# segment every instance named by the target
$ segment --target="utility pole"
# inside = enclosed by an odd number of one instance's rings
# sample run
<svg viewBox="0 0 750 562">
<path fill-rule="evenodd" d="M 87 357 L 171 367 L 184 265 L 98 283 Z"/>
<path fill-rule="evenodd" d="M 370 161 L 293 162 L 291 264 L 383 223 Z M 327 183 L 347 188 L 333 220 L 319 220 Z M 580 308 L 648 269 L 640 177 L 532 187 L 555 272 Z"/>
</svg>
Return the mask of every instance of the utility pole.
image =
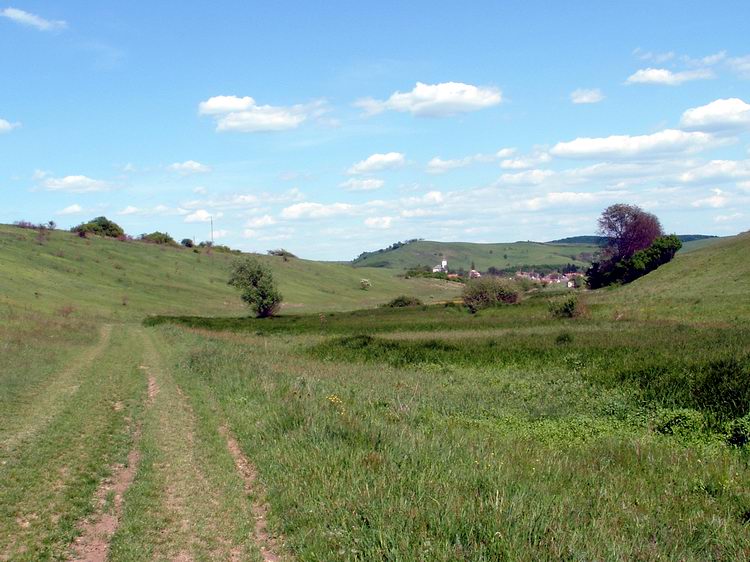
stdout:
<svg viewBox="0 0 750 562">
<path fill-rule="evenodd" d="M 211 227 L 211 244 L 213 247 L 214 243 L 214 237 L 213 222 L 213 218 L 211 215 L 210 219 Z"/>
</svg>

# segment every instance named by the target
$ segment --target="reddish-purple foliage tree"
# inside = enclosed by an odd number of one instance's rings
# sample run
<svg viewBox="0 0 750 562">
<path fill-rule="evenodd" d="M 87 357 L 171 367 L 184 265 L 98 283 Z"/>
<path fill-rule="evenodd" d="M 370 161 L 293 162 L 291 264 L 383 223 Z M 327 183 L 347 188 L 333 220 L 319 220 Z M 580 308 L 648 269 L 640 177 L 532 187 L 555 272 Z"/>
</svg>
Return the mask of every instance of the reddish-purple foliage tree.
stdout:
<svg viewBox="0 0 750 562">
<path fill-rule="evenodd" d="M 614 204 L 605 209 L 598 221 L 599 233 L 609 239 L 606 251 L 607 256 L 613 263 L 631 256 L 636 252 L 649 247 L 656 238 L 663 235 L 661 224 L 656 216 L 643 210 L 636 205 L 620 204 Z"/>
</svg>

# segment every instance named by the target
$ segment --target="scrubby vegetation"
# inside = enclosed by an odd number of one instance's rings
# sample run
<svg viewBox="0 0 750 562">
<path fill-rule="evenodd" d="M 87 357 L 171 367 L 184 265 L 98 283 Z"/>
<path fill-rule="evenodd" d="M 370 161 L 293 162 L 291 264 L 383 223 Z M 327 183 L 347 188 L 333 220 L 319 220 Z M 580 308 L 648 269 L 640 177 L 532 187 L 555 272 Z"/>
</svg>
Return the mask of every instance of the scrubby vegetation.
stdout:
<svg viewBox="0 0 750 562">
<path fill-rule="evenodd" d="M 103 216 L 100 216 L 88 222 L 82 223 L 70 229 L 81 236 L 85 236 L 89 234 L 113 238 L 116 238 L 125 236 L 125 232 L 121 226 Z"/>
<path fill-rule="evenodd" d="M 168 245 L 177 246 L 177 244 L 173 238 L 167 233 L 157 231 L 147 234 L 142 234 L 139 238 L 140 241 L 161 245 Z"/>
<path fill-rule="evenodd" d="M 514 283 L 495 277 L 484 277 L 469 281 L 465 286 L 462 297 L 465 305 L 472 312 L 504 304 L 513 304 L 519 301 L 520 297 L 520 292 L 518 288 Z"/>
<path fill-rule="evenodd" d="M 396 297 L 384 305 L 384 306 L 392 308 L 399 308 L 417 306 L 423 306 L 424 304 L 421 299 L 417 297 L 404 295 L 399 295 L 401 296 Z"/>
</svg>

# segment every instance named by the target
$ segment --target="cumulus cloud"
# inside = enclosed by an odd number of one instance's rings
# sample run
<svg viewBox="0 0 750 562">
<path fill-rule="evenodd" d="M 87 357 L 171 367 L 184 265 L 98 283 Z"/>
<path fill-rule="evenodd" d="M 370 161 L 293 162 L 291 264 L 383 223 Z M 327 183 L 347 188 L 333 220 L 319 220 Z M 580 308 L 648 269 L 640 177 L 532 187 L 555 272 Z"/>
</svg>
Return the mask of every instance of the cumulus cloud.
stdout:
<svg viewBox="0 0 750 562">
<path fill-rule="evenodd" d="M 252 229 L 262 228 L 270 226 L 276 224 L 276 220 L 272 216 L 268 215 L 263 215 L 263 216 L 251 218 L 246 222 L 246 226 Z"/>
<path fill-rule="evenodd" d="M 209 222 L 212 218 L 217 219 L 223 216 L 223 212 L 217 212 L 211 213 L 204 209 L 199 209 L 185 216 L 185 222 L 191 223 L 196 222 Z"/>
<path fill-rule="evenodd" d="M 551 192 L 542 196 L 532 198 L 528 200 L 515 203 L 517 207 L 529 210 L 537 210 L 552 206 L 577 206 L 589 204 L 612 198 L 612 194 L 608 192 Z"/>
<path fill-rule="evenodd" d="M 605 96 L 603 94 L 600 89 L 576 89 L 569 95 L 573 104 L 592 104 L 597 103 L 603 100 Z"/>
<path fill-rule="evenodd" d="M 82 213 L 83 209 L 79 204 L 73 204 L 60 210 L 55 214 L 60 215 L 70 215 Z"/>
<path fill-rule="evenodd" d="M 515 173 L 508 173 L 501 175 L 499 182 L 500 184 L 513 185 L 538 185 L 544 182 L 553 176 L 554 172 L 547 170 L 536 169 Z"/>
<path fill-rule="evenodd" d="M 708 79 L 714 78 L 714 73 L 709 69 L 704 68 L 677 72 L 673 72 L 667 69 L 657 68 L 646 68 L 637 71 L 626 79 L 626 84 L 655 84 L 675 86 L 690 81 Z"/>
<path fill-rule="evenodd" d="M 367 227 L 372 228 L 383 229 L 387 229 L 391 228 L 394 218 L 389 216 L 383 216 L 381 217 L 369 217 L 365 219 L 364 223 Z"/>
<path fill-rule="evenodd" d="M 712 189 L 711 191 L 713 195 L 693 201 L 692 204 L 693 207 L 701 207 L 720 208 L 726 206 L 728 199 L 726 193 L 719 189 Z"/>
<path fill-rule="evenodd" d="M 431 117 L 442 117 L 475 111 L 494 106 L 502 103 L 502 92 L 496 87 L 481 87 L 458 82 L 450 82 L 434 84 L 426 84 L 418 82 L 411 92 L 395 92 L 386 100 L 378 100 L 370 98 L 362 99 L 355 102 L 355 106 L 362 108 L 366 114 L 372 115 L 388 110 L 400 112 L 408 112 L 416 116 Z"/>
<path fill-rule="evenodd" d="M 327 218 L 348 213 L 353 209 L 353 205 L 345 203 L 340 203 L 324 204 L 312 202 L 302 202 L 284 208 L 281 212 L 281 216 L 286 219 L 301 219 L 308 218 L 312 219 Z"/>
<path fill-rule="evenodd" d="M 4 119 L 0 119 L 0 134 L 7 133 L 11 131 L 16 128 L 20 127 L 20 123 L 12 123 Z"/>
<path fill-rule="evenodd" d="M 42 31 L 52 31 L 66 29 L 67 23 L 62 20 L 49 20 L 28 12 L 11 7 L 4 9 L 0 10 L 0 17 L 3 17 L 22 25 L 32 27 Z"/>
<path fill-rule="evenodd" d="M 432 174 L 442 174 L 452 170 L 466 167 L 476 163 L 484 163 L 493 162 L 499 159 L 511 157 L 515 152 L 515 148 L 502 148 L 494 154 L 477 154 L 455 159 L 443 159 L 439 157 L 432 158 L 428 163 L 425 172 Z"/>
<path fill-rule="evenodd" d="M 351 175 L 365 174 L 400 167 L 405 164 L 405 158 L 404 154 L 396 152 L 390 152 L 388 153 L 376 153 L 361 161 L 356 163 L 349 168 L 348 173 Z"/>
<path fill-rule="evenodd" d="M 181 175 L 187 175 L 199 173 L 207 173 L 211 171 L 211 167 L 209 166 L 193 160 L 189 160 L 179 163 L 174 163 L 168 166 L 168 170 L 175 172 Z"/>
<path fill-rule="evenodd" d="M 515 158 L 502 160 L 500 165 L 502 169 L 519 170 L 533 168 L 541 164 L 549 162 L 551 158 L 548 152 L 538 151 L 529 155 L 528 155 Z"/>
<path fill-rule="evenodd" d="M 727 64 L 729 68 L 742 78 L 750 78 L 750 55 L 746 55 L 741 57 L 734 57 L 727 60 Z"/>
<path fill-rule="evenodd" d="M 119 215 L 130 215 L 137 214 L 141 212 L 142 212 L 140 208 L 130 205 L 128 205 L 117 213 Z"/>
<path fill-rule="evenodd" d="M 727 99 L 718 99 L 706 105 L 688 109 L 683 114 L 681 120 L 681 126 L 686 129 L 692 130 L 717 131 L 750 129 L 750 105 L 739 98 L 729 98 Z"/>
<path fill-rule="evenodd" d="M 712 135 L 702 132 L 689 132 L 671 129 L 667 129 L 653 134 L 633 136 L 629 135 L 614 135 L 607 137 L 592 138 L 584 137 L 578 138 L 571 141 L 557 143 L 550 151 L 552 155 L 565 158 L 613 158 L 617 159 L 654 157 L 678 153 L 693 153 L 719 144 Z"/>
<path fill-rule="evenodd" d="M 738 212 L 729 214 L 722 215 L 718 215 L 714 217 L 714 221 L 718 223 L 727 222 L 731 222 L 739 219 L 745 216 L 741 213 Z"/>
<path fill-rule="evenodd" d="M 373 178 L 352 178 L 340 184 L 339 186 L 348 191 L 370 191 L 382 188 L 384 184 L 384 180 Z"/>
<path fill-rule="evenodd" d="M 321 101 L 290 106 L 258 105 L 254 99 L 248 96 L 242 97 L 221 95 L 212 97 L 199 104 L 199 114 L 214 117 L 216 124 L 216 130 L 220 132 L 229 131 L 250 133 L 255 132 L 267 132 L 288 130 L 296 128 L 308 119 L 322 116 L 327 110 L 326 104 Z"/>
<path fill-rule="evenodd" d="M 703 183 L 707 182 L 716 183 L 728 182 L 743 179 L 750 178 L 750 161 L 720 160 L 713 160 L 705 164 L 693 168 L 683 173 L 679 176 L 680 181 L 687 183 Z"/>
<path fill-rule="evenodd" d="M 41 184 L 43 188 L 53 191 L 63 191 L 77 193 L 103 191 L 109 188 L 107 183 L 103 181 L 94 179 L 81 175 L 72 175 L 59 178 L 47 178 Z"/>
</svg>

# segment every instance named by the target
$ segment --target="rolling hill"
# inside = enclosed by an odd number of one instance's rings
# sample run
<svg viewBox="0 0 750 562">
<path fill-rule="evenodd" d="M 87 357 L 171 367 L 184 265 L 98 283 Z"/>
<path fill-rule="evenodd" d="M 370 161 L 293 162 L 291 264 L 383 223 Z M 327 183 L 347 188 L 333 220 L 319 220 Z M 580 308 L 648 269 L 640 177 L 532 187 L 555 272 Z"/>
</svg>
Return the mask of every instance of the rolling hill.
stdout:
<svg viewBox="0 0 750 562">
<path fill-rule="evenodd" d="M 592 302 L 611 305 L 625 319 L 632 317 L 675 320 L 690 318 L 708 321 L 750 321 L 750 259 L 750 231 L 735 236 L 715 239 L 709 245 L 707 240 L 698 241 L 691 244 L 702 244 L 689 251 L 680 251 L 674 260 L 649 274 L 625 286 L 599 290 L 591 295 Z"/>
<path fill-rule="evenodd" d="M 580 267 L 588 267 L 591 256 L 599 247 L 593 244 L 554 244 L 531 242 L 497 243 L 485 244 L 457 242 L 446 243 L 420 240 L 411 242 L 396 248 L 363 254 L 353 261 L 354 267 L 372 267 L 402 270 L 420 266 L 433 266 L 440 263 L 443 257 L 447 260 L 451 269 L 470 269 L 472 261 L 480 271 L 485 271 L 492 267 L 499 269 L 518 268 L 525 266 L 563 266 L 567 264 L 574 264 Z"/>
<path fill-rule="evenodd" d="M 0 312 L 6 312 L 9 307 L 62 314 L 79 313 L 115 320 L 129 320 L 151 314 L 185 314 L 238 315 L 245 311 L 235 289 L 227 285 L 228 269 L 235 254 L 195 252 L 189 249 L 93 237 L 84 239 L 65 231 L 52 231 L 42 240 L 34 230 L 0 224 L 0 261 L 2 268 L 0 279 Z M 457 284 L 431 279 L 402 279 L 396 271 L 372 268 L 354 268 L 348 265 L 266 256 L 256 256 L 270 266 L 285 298 L 282 311 L 313 312 L 324 310 L 347 310 L 377 306 L 400 294 L 417 295 L 426 303 L 452 299 L 461 290 Z M 359 288 L 362 277 L 370 280 L 372 288 L 366 292 Z"/>
</svg>

